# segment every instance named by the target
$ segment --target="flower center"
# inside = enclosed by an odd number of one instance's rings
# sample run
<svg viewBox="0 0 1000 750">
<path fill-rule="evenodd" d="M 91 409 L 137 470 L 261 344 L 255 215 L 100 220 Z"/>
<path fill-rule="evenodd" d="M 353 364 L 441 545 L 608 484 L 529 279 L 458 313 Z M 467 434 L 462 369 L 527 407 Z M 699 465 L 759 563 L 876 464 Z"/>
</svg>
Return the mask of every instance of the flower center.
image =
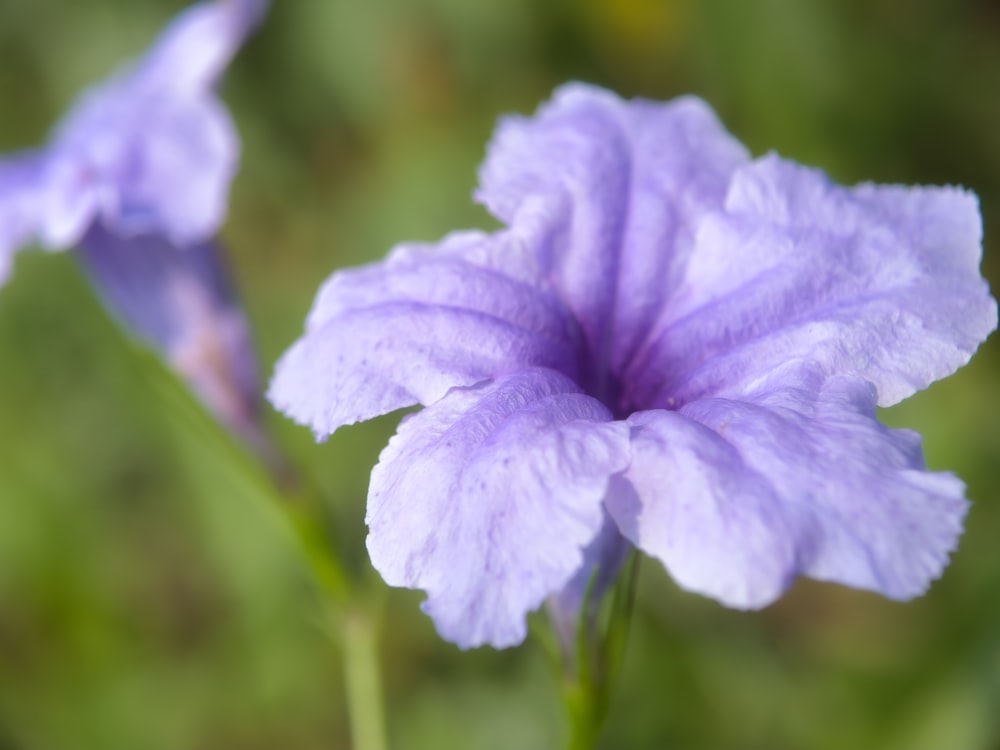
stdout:
<svg viewBox="0 0 1000 750">
<path fill-rule="evenodd" d="M 624 403 L 624 390 L 623 383 L 619 376 L 607 367 L 598 365 L 590 358 L 583 370 L 586 376 L 582 385 L 586 393 L 604 404 L 616 420 L 624 419 L 632 413 L 633 409 L 628 408 L 628 404 Z"/>
</svg>

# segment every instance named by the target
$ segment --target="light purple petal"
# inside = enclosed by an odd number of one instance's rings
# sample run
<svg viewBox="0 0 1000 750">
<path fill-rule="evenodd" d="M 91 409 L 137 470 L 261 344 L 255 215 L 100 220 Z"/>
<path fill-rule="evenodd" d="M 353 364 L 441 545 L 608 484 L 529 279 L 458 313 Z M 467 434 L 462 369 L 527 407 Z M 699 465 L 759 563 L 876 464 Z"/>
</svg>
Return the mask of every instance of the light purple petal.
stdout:
<svg viewBox="0 0 1000 750">
<path fill-rule="evenodd" d="M 0 285 L 7 280 L 12 268 L 14 255 L 19 248 L 31 240 L 38 224 L 40 211 L 41 177 L 45 169 L 39 154 L 26 153 L 0 162 Z"/>
<path fill-rule="evenodd" d="M 855 374 L 876 384 L 879 405 L 891 405 L 962 366 L 996 325 L 996 305 L 980 275 L 981 223 L 976 196 L 957 188 L 911 188 L 864 185 L 850 189 L 835 186 L 822 173 L 769 156 L 736 173 L 723 211 L 702 224 L 685 280 L 645 355 L 637 357 L 628 375 L 631 403 L 643 407 L 668 405 L 710 395 L 735 396 L 752 381 L 793 357 L 814 359 L 827 373 Z"/>
<path fill-rule="evenodd" d="M 481 188 L 476 195 L 495 215 L 533 243 L 545 274 L 550 275 L 583 326 L 596 361 L 618 368 L 640 342 L 679 283 L 700 217 L 721 205 L 732 171 L 747 159 L 745 149 L 725 132 L 707 104 L 691 96 L 663 104 L 639 100 L 627 102 L 599 88 L 575 84 L 562 87 L 533 118 L 511 117 L 501 121 L 480 174 Z"/>
<path fill-rule="evenodd" d="M 62 123 L 49 150 L 45 218 L 38 230 L 46 244 L 60 248 L 77 243 L 92 222 L 100 220 L 110 230 L 121 235 L 160 232 L 178 244 L 197 242 L 212 236 L 224 220 L 228 190 L 238 160 L 238 141 L 231 119 L 213 91 L 218 77 L 264 6 L 257 0 L 219 0 L 194 6 L 180 15 L 143 59 L 84 94 Z"/>
<path fill-rule="evenodd" d="M 267 9 L 268 0 L 213 0 L 192 6 L 180 13 L 164 31 L 149 54 L 141 61 L 141 75 L 164 90 L 173 89 L 182 95 L 187 92 L 201 92 L 213 88 L 243 41 L 262 19 Z"/>
<path fill-rule="evenodd" d="M 248 325 L 230 284 L 220 249 L 211 242 L 179 248 L 158 235 L 141 235 L 124 240 L 98 225 L 89 230 L 76 255 L 105 305 L 129 332 L 153 347 L 190 386 L 209 409 L 231 428 L 255 441 L 259 395 L 259 384 Z"/>
<path fill-rule="evenodd" d="M 372 473 L 367 520 L 369 527 L 368 547 L 374 566 L 390 585 L 424 589 L 428 595 L 424 607 L 443 636 L 465 648 L 486 644 L 502 647 L 518 644 L 526 635 L 525 615 L 567 584 L 584 562 L 583 550 L 599 532 L 604 516 L 602 502 L 610 476 L 628 465 L 628 429 L 624 423 L 610 421 L 610 414 L 599 402 L 580 393 L 569 379 L 555 372 L 537 369 L 520 372 L 468 389 L 456 389 L 435 405 L 405 419 Z"/>
<path fill-rule="evenodd" d="M 527 366 L 544 366 L 575 375 L 578 336 L 566 311 L 554 296 L 518 279 L 530 275 L 534 257 L 507 234 L 460 233 L 448 237 L 438 246 L 412 245 L 399 247 L 383 262 L 335 273 L 321 290 L 307 322 L 306 334 L 279 360 L 268 396 L 275 406 L 322 437 L 345 425 L 417 403 L 432 404 L 453 387 L 468 385 Z"/>
<path fill-rule="evenodd" d="M 963 484 L 952 475 L 925 471 L 917 434 L 888 428 L 877 423 L 872 386 L 849 376 L 824 377 L 817 367 L 791 363 L 760 382 L 742 400 L 712 399 L 690 403 L 679 412 L 647 411 L 631 416 L 633 460 L 629 470 L 608 495 L 607 508 L 625 535 L 640 548 L 659 559 L 682 587 L 716 598 L 728 606 L 753 609 L 773 602 L 798 574 L 872 590 L 899 600 L 919 595 L 940 574 L 958 538 L 966 508 Z"/>
</svg>

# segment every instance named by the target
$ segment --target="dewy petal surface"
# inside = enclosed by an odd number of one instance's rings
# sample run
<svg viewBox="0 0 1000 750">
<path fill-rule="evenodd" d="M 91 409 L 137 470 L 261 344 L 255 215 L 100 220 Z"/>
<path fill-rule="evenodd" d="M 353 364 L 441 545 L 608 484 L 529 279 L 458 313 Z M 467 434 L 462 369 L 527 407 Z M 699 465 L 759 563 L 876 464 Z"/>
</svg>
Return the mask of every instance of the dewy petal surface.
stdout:
<svg viewBox="0 0 1000 750">
<path fill-rule="evenodd" d="M 369 527 L 368 547 L 373 564 L 389 584 L 423 589 L 429 594 L 424 607 L 443 636 L 465 648 L 486 644 L 502 647 L 519 643 L 526 635 L 525 615 L 563 587 L 583 564 L 583 550 L 599 533 L 604 516 L 602 504 L 610 477 L 628 465 L 628 427 L 623 423 L 610 421 L 610 414 L 599 402 L 579 392 L 570 379 L 547 369 L 530 369 L 470 388 L 453 390 L 443 400 L 404 420 L 372 473 L 367 520 Z"/>
<path fill-rule="evenodd" d="M 409 245 L 397 248 L 384 262 L 336 273 L 325 283 L 309 316 L 306 333 L 279 361 L 269 392 L 270 401 L 287 414 L 324 437 L 341 426 L 417 403 L 432 404 L 454 386 L 468 386 L 500 374 L 532 366 L 546 366 L 574 376 L 578 335 L 564 307 L 551 293 L 520 279 L 533 277 L 533 256 L 509 234 L 456 233 L 437 246 Z"/>
<path fill-rule="evenodd" d="M 231 119 L 214 92 L 218 76 L 262 11 L 263 4 L 257 0 L 218 0 L 193 6 L 176 18 L 145 58 L 85 93 L 62 123 L 49 150 L 45 217 L 38 231 L 46 245 L 63 248 L 79 241 L 91 223 L 100 220 L 109 230 L 122 234 L 161 232 L 178 245 L 206 239 L 218 229 L 224 219 L 228 190 L 238 160 L 238 140 Z"/>
<path fill-rule="evenodd" d="M 975 195 L 956 188 L 877 186 L 839 187 L 819 172 L 770 156 L 740 170 L 732 181 L 724 210 L 703 221 L 685 278 L 649 347 L 634 362 L 627 377 L 631 402 L 642 407 L 665 406 L 711 395 L 737 396 L 747 384 L 793 357 L 818 361 L 828 374 L 855 374 L 876 384 L 879 405 L 891 405 L 962 367 L 996 324 L 996 304 L 980 274 L 981 220 Z"/>
<path fill-rule="evenodd" d="M 531 238 L 543 268 L 573 310 L 586 333 L 594 359 L 615 369 L 627 360 L 680 282 L 701 216 L 722 204 L 733 169 L 747 161 L 746 150 L 722 128 L 711 109 L 693 96 L 663 104 L 639 100 L 626 102 L 607 91 L 574 83 L 563 87 L 531 118 L 511 117 L 501 120 L 480 173 L 481 187 L 476 197 L 513 229 Z"/>
<path fill-rule="evenodd" d="M 873 388 L 859 379 L 844 376 L 826 377 L 816 365 L 789 364 L 758 384 L 740 400 L 712 399 L 690 403 L 678 412 L 652 410 L 631 416 L 633 463 L 609 495 L 608 508 L 624 534 L 643 550 L 661 560 L 682 587 L 714 597 L 729 606 L 747 608 L 763 607 L 779 597 L 797 574 L 872 590 L 898 600 L 917 596 L 939 575 L 957 541 L 966 509 L 963 484 L 952 475 L 925 471 L 917 434 L 885 427 L 876 421 Z"/>
</svg>

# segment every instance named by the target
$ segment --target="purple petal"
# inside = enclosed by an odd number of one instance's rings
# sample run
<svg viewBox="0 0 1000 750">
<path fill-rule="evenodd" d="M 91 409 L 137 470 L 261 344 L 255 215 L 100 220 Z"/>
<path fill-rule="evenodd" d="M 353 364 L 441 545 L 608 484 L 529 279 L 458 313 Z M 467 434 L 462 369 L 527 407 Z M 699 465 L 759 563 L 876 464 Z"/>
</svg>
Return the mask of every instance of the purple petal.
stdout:
<svg viewBox="0 0 1000 750">
<path fill-rule="evenodd" d="M 580 393 L 569 379 L 553 371 L 537 369 L 516 373 L 470 389 L 456 389 L 425 411 L 405 419 L 372 473 L 367 520 L 369 527 L 368 547 L 374 566 L 390 585 L 420 588 L 429 594 L 424 607 L 443 636 L 464 648 L 487 644 L 502 648 L 519 643 L 526 635 L 525 615 L 567 584 L 584 562 L 583 550 L 600 531 L 604 516 L 602 501 L 611 475 L 624 469 L 628 462 L 628 426 L 613 421 L 601 403 Z"/>
<path fill-rule="evenodd" d="M 664 104 L 640 100 L 625 102 L 605 90 L 576 84 L 563 87 L 533 118 L 506 118 L 499 126 L 480 174 L 482 187 L 476 196 L 498 217 L 535 244 L 544 273 L 551 276 L 585 329 L 595 359 L 615 367 L 625 361 L 649 328 L 680 281 L 680 274 L 691 251 L 698 219 L 722 203 L 732 171 L 747 159 L 744 148 L 725 132 L 708 106 L 692 96 Z"/>
<path fill-rule="evenodd" d="M 772 603 L 798 574 L 876 591 L 892 598 L 905 599 L 921 594 L 941 572 L 957 542 L 966 508 L 962 483 L 950 474 L 926 472 L 916 433 L 889 429 L 877 423 L 872 386 L 847 376 L 824 377 L 817 367 L 792 364 L 775 372 L 740 401 L 717 398 L 690 403 L 679 412 L 647 411 L 631 416 L 633 461 L 628 471 L 608 495 L 607 507 L 626 537 L 643 550 L 659 559 L 682 587 L 714 597 L 729 607 L 756 608 Z"/>
<path fill-rule="evenodd" d="M 209 243 L 179 248 L 158 235 L 143 235 L 124 240 L 98 225 L 87 233 L 76 254 L 104 304 L 128 331 L 155 348 L 212 411 L 229 427 L 255 442 L 259 385 L 248 325 L 231 287 L 219 248 Z"/>
<path fill-rule="evenodd" d="M 703 223 L 684 283 L 657 335 L 643 356 L 637 357 L 630 369 L 631 401 L 638 406 L 667 405 L 712 395 L 735 396 L 760 376 L 793 357 L 814 359 L 830 374 L 855 374 L 876 384 L 879 405 L 891 405 L 962 366 L 997 323 L 996 306 L 978 269 L 981 253 L 981 220 L 975 195 L 956 188 L 911 188 L 864 185 L 851 189 L 835 186 L 821 173 L 770 156 L 740 171 L 732 182 L 725 210 Z"/>
<path fill-rule="evenodd" d="M 61 248 L 78 242 L 92 222 L 99 220 L 111 231 L 119 234 L 162 233 L 179 245 L 200 241 L 214 234 L 224 219 L 229 185 L 237 165 L 238 141 L 231 119 L 214 92 L 218 76 L 262 10 L 259 0 L 219 0 L 191 7 L 170 25 L 150 52 L 137 63 L 84 94 L 62 124 L 48 153 L 46 216 L 38 231 L 47 245 Z"/>
<path fill-rule="evenodd" d="M 163 89 L 172 89 L 182 94 L 190 92 L 200 93 L 213 88 L 243 41 L 263 18 L 268 6 L 267 0 L 216 0 L 191 6 L 177 16 L 161 35 L 153 49 L 141 62 L 141 75 Z"/>
<path fill-rule="evenodd" d="M 438 246 L 402 245 L 383 262 L 334 274 L 321 290 L 307 322 L 306 334 L 279 361 L 268 395 L 275 406 L 322 437 L 341 426 L 417 403 L 432 404 L 453 387 L 470 385 L 527 366 L 547 366 L 570 375 L 575 372 L 577 335 L 562 305 L 549 294 L 518 279 L 531 276 L 532 256 L 510 236 L 466 233 L 449 236 Z"/>
<path fill-rule="evenodd" d="M 0 162 L 0 284 L 5 282 L 10 273 L 15 252 L 32 238 L 38 224 L 40 212 L 40 183 L 44 168 L 41 158 L 38 154 L 27 153 L 22 155 Z"/>
</svg>

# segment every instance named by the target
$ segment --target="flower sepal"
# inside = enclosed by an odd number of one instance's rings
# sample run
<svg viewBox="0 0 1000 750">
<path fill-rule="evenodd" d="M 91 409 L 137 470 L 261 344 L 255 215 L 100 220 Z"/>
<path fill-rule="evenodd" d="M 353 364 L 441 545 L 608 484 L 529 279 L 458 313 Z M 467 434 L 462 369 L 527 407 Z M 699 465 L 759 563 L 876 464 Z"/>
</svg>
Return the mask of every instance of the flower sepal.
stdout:
<svg viewBox="0 0 1000 750">
<path fill-rule="evenodd" d="M 632 618 L 640 556 L 633 550 L 629 554 L 611 588 L 602 590 L 599 584 L 602 571 L 595 567 L 577 615 L 575 632 L 569 641 L 557 615 L 549 618 L 559 644 L 562 693 L 570 730 L 567 747 L 571 750 L 589 750 L 594 747 L 606 719 L 612 694 L 622 667 Z"/>
</svg>

